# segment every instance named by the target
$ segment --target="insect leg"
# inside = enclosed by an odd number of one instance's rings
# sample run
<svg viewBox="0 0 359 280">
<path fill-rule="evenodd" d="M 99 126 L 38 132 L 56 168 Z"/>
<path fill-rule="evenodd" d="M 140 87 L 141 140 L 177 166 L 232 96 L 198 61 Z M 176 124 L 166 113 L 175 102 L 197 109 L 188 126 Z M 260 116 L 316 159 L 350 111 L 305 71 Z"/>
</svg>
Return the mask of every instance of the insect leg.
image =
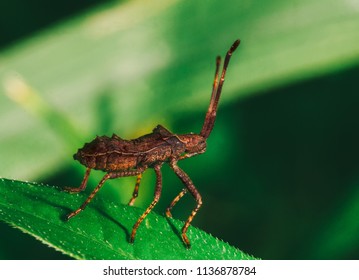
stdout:
<svg viewBox="0 0 359 280">
<path fill-rule="evenodd" d="M 90 168 L 86 168 L 86 171 L 82 182 L 80 186 L 76 188 L 77 187 L 65 187 L 64 190 L 71 193 L 77 193 L 82 191 L 85 190 L 87 184 L 88 178 L 90 174 L 91 170 Z"/>
<path fill-rule="evenodd" d="M 108 174 L 106 174 L 102 179 L 95 189 L 92 192 L 82 205 L 76 210 L 72 212 L 66 216 L 66 220 L 68 220 L 75 216 L 83 210 L 84 210 L 87 205 L 93 198 L 103 185 L 105 182 L 107 180 L 112 177 Z"/>
<path fill-rule="evenodd" d="M 129 202 L 128 205 L 132 206 L 133 205 L 135 201 L 138 196 L 138 193 L 141 180 L 142 176 L 142 173 L 137 176 L 136 184 L 133 192 L 133 193 L 132 197 Z"/>
<path fill-rule="evenodd" d="M 130 243 L 133 243 L 135 238 L 136 232 L 141 223 L 145 218 L 151 211 L 157 203 L 159 201 L 162 189 L 162 179 L 161 168 L 162 164 L 160 165 L 156 165 L 154 168 L 156 175 L 156 186 L 154 194 L 154 198 L 150 205 L 140 217 L 134 225 L 132 230 L 130 239 Z"/>
<path fill-rule="evenodd" d="M 170 166 L 174 171 L 175 173 L 184 184 L 188 190 L 195 199 L 197 203 L 197 204 L 194 210 L 193 210 L 188 218 L 185 223 L 182 229 L 182 238 L 187 248 L 190 248 L 190 242 L 186 234 L 188 228 L 191 222 L 198 211 L 202 204 L 202 199 L 200 193 L 198 192 L 189 176 L 180 168 L 178 167 L 177 162 L 178 161 L 173 160 L 170 162 Z"/>
<path fill-rule="evenodd" d="M 173 200 L 169 206 L 167 207 L 166 212 L 166 216 L 168 217 L 172 217 L 171 211 L 172 209 L 177 203 L 187 192 L 187 188 L 184 188 Z M 200 154 L 197 152 L 193 152 L 195 153 L 187 153 L 179 157 L 178 160 L 182 160 Z M 218 76 L 218 69 L 216 71 L 216 76 Z M 218 66 L 216 67 L 218 68 Z M 215 85 L 214 86 L 215 88 Z"/>
<path fill-rule="evenodd" d="M 126 171 L 118 172 L 111 172 L 106 174 L 102 179 L 95 189 L 92 192 L 82 205 L 76 210 L 72 212 L 66 216 L 66 220 L 68 220 L 75 216 L 83 210 L 84 210 L 87 205 L 89 204 L 96 194 L 101 188 L 108 179 L 112 179 L 116 178 L 121 177 L 135 176 L 143 173 L 144 169 L 139 169 L 135 170 Z"/>
<path fill-rule="evenodd" d="M 184 188 L 173 200 L 169 206 L 167 207 L 166 212 L 166 216 L 170 218 L 171 217 L 172 217 L 171 211 L 172 209 L 175 205 L 187 192 L 187 188 Z"/>
</svg>

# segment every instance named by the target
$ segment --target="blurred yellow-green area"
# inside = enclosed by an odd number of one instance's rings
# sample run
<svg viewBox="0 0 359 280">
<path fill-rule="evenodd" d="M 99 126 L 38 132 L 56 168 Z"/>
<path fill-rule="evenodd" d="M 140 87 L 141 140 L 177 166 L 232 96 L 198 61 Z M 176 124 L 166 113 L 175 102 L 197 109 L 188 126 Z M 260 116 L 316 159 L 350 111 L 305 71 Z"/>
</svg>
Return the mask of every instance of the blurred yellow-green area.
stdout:
<svg viewBox="0 0 359 280">
<path fill-rule="evenodd" d="M 214 130 L 208 141 L 208 148 L 205 154 L 180 162 L 180 166 L 189 174 L 203 197 L 203 206 L 193 221 L 194 225 L 256 257 L 266 259 L 359 259 L 359 164 L 359 1 L 355 0 L 191 1 L 169 0 L 108 1 L 104 4 L 94 1 L 74 3 L 70 1 L 58 2 L 53 10 L 34 5 L 40 1 L 16 1 L 12 4 L 2 2 L 0 28 L 1 42 L 0 67 L 0 177 L 66 186 L 79 186 L 85 169 L 71 157 L 84 143 L 92 140 L 97 135 L 111 135 L 115 133 L 124 138 L 131 139 L 150 132 L 159 123 L 176 133 L 199 132 L 209 103 L 215 65 L 215 56 L 223 56 L 235 39 L 240 38 L 242 43 L 234 55 L 228 70 Z M 0 259 L 62 259 L 67 257 L 1 222 L 0 227 Z M 121 203 L 127 203 L 133 191 L 135 177 L 110 180 L 99 194 Z M 163 195 L 155 211 L 161 213 L 183 186 L 171 170 L 165 165 Z M 152 201 L 155 179 L 153 169 L 144 173 L 137 206 L 144 208 Z M 184 221 L 196 204 L 189 195 L 177 204 L 172 213 Z M 99 171 L 92 173 L 86 192 L 90 192 L 104 174 Z"/>
</svg>

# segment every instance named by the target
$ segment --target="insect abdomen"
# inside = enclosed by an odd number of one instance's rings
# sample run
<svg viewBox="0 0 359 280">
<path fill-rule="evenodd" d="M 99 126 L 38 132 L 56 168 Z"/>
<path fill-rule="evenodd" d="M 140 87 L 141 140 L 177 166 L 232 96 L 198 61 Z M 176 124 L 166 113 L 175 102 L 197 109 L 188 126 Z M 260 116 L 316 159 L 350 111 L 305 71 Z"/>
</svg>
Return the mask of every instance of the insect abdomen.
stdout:
<svg viewBox="0 0 359 280">
<path fill-rule="evenodd" d="M 97 137 L 91 142 L 85 144 L 83 148 L 79 149 L 77 153 L 74 155 L 74 159 L 78 160 L 82 164 L 92 169 L 102 170 L 107 171 L 111 171 L 126 170 L 131 168 L 135 168 L 137 163 L 137 158 L 134 154 L 122 151 L 126 148 L 126 142 L 128 141 L 123 140 L 116 136 L 110 138 L 106 136 L 100 136 L 102 137 Z"/>
</svg>

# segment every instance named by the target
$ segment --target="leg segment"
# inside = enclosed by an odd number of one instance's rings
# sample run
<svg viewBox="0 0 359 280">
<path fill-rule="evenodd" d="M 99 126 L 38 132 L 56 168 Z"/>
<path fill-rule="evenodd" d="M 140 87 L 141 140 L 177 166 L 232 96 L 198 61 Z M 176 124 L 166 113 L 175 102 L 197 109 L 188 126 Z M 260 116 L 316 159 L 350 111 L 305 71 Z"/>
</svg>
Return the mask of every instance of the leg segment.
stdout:
<svg viewBox="0 0 359 280">
<path fill-rule="evenodd" d="M 173 200 L 169 206 L 167 207 L 166 212 L 166 216 L 170 218 L 171 217 L 172 217 L 171 211 L 172 209 L 181 198 L 187 193 L 187 189 L 185 187 Z"/>
<path fill-rule="evenodd" d="M 86 171 L 82 182 L 80 186 L 76 188 L 77 187 L 65 187 L 64 190 L 71 193 L 77 193 L 82 191 L 85 190 L 87 183 L 91 170 L 90 168 L 86 168 Z"/>
<path fill-rule="evenodd" d="M 187 248 L 190 248 L 190 242 L 186 234 L 188 228 L 191 222 L 198 211 L 202 204 L 202 200 L 201 196 L 195 187 L 192 181 L 189 177 L 182 169 L 177 166 L 177 161 L 173 160 L 170 162 L 170 166 L 174 171 L 175 173 L 184 184 L 185 185 L 187 189 L 195 199 L 197 203 L 196 207 L 195 208 L 191 213 L 184 225 L 182 229 L 182 238 Z M 181 198 L 186 193 L 182 191 L 177 197 Z M 177 199 L 174 204 L 178 201 Z M 183 194 L 181 197 L 181 193 L 183 193 Z"/>
<path fill-rule="evenodd" d="M 128 205 L 132 206 L 133 205 L 135 201 L 138 196 L 138 193 L 141 180 L 142 176 L 142 173 L 137 176 L 136 184 L 133 192 L 133 193 L 132 197 L 129 202 Z"/>
<path fill-rule="evenodd" d="M 72 212 L 66 216 L 66 220 L 68 220 L 75 216 L 83 210 L 84 210 L 87 205 L 93 198 L 103 185 L 107 179 L 108 180 L 110 177 L 109 173 L 108 175 L 107 173 L 102 179 L 95 189 L 92 192 L 82 205 L 76 210 Z"/>
<path fill-rule="evenodd" d="M 111 172 L 106 174 L 102 179 L 95 189 L 92 192 L 82 205 L 76 210 L 70 213 L 66 216 L 66 220 L 68 220 L 80 213 L 80 212 L 86 208 L 86 207 L 91 201 L 104 184 L 108 179 L 112 179 L 120 177 L 135 176 L 143 173 L 144 169 L 140 169 L 138 170 L 134 170 L 118 172 Z M 85 177 L 84 182 L 86 178 L 86 182 L 87 181 L 86 174 Z"/>
<path fill-rule="evenodd" d="M 162 164 L 154 167 L 154 168 L 156 175 L 156 186 L 154 194 L 154 198 L 151 204 L 139 218 L 135 224 L 134 225 L 132 230 L 130 239 L 130 243 L 133 243 L 135 238 L 136 232 L 141 223 L 145 218 L 151 211 L 157 203 L 159 201 L 162 189 L 162 179 L 161 168 Z"/>
</svg>

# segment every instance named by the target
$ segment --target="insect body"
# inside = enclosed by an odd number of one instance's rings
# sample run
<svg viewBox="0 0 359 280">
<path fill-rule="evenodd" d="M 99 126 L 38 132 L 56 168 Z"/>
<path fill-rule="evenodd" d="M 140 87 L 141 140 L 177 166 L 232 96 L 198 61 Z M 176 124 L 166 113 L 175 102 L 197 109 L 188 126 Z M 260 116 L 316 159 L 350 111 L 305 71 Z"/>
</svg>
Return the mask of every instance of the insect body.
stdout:
<svg viewBox="0 0 359 280">
<path fill-rule="evenodd" d="M 133 176 L 137 176 L 136 183 L 132 197 L 129 202 L 129 205 L 133 205 L 138 194 L 141 179 L 144 171 L 149 168 L 153 168 L 156 174 L 156 185 L 153 201 L 139 218 L 133 227 L 130 238 L 130 243 L 134 242 L 137 229 L 143 220 L 158 202 L 161 194 L 162 186 L 162 179 L 161 168 L 164 163 L 168 163 L 169 165 L 185 186 L 182 190 L 173 200 L 166 210 L 166 216 L 171 217 L 171 210 L 178 201 L 188 192 L 195 198 L 197 205 L 186 221 L 182 229 L 182 239 L 188 249 L 190 246 L 190 242 L 186 234 L 188 227 L 202 204 L 202 199 L 189 176 L 177 165 L 178 161 L 206 152 L 206 141 L 210 134 L 214 125 L 218 103 L 221 93 L 227 68 L 232 54 L 238 46 L 240 41 L 236 40 L 228 51 L 224 63 L 220 78 L 219 76 L 220 57 L 217 57 L 215 75 L 210 103 L 201 132 L 198 134 L 191 133 L 178 135 L 171 132 L 159 124 L 151 133 L 132 140 L 125 140 L 114 134 L 110 137 L 105 136 L 97 137 L 91 142 L 85 144 L 83 148 L 79 149 L 73 157 L 86 167 L 86 172 L 83 180 L 81 184 L 78 188 L 66 188 L 71 192 L 79 192 L 85 189 L 90 173 L 92 169 L 102 170 L 106 173 L 102 179 L 83 204 L 76 210 L 70 213 L 66 216 L 67 220 L 73 217 L 83 210 L 104 184 L 106 180 L 122 177 Z"/>
</svg>

